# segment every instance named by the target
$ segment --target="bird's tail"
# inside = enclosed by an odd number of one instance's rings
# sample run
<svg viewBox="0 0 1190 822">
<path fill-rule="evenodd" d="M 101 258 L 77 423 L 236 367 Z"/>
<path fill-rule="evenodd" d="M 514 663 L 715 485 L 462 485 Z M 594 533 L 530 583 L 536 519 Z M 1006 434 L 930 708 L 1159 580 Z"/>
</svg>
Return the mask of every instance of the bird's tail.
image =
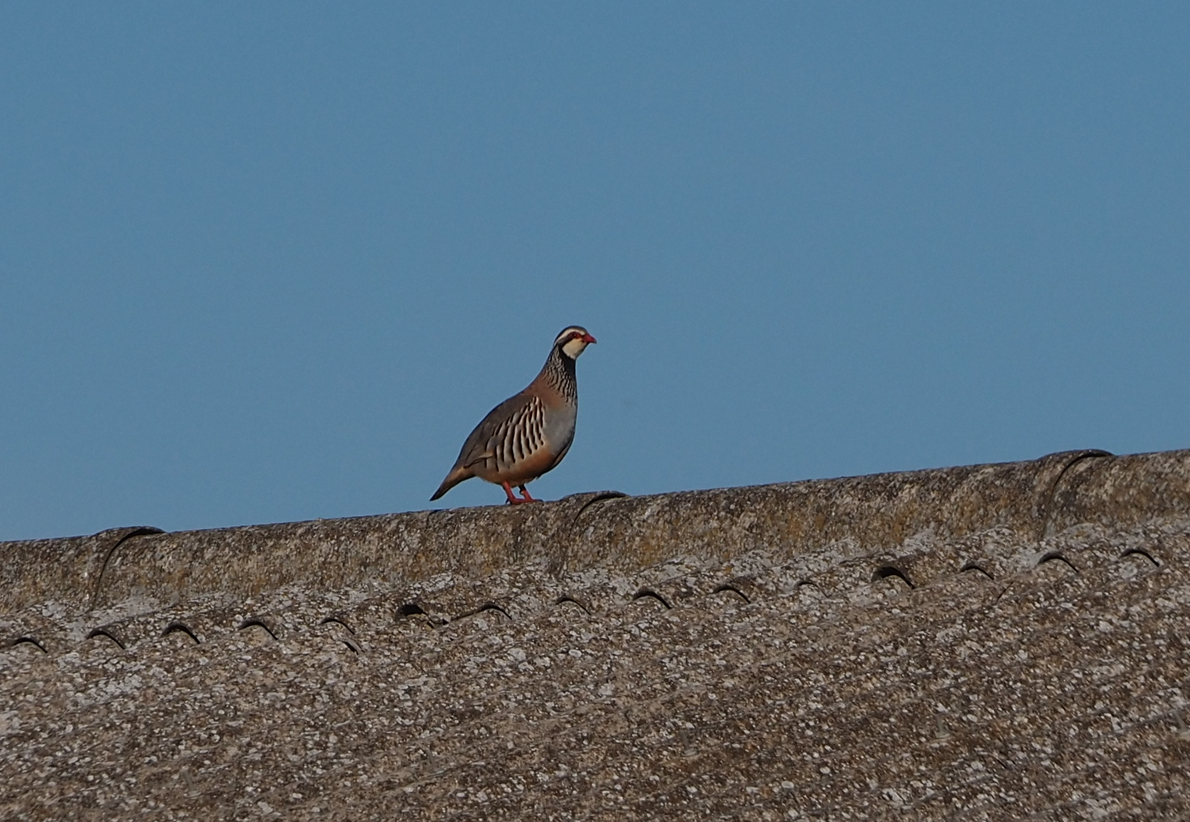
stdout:
<svg viewBox="0 0 1190 822">
<path fill-rule="evenodd" d="M 457 466 L 450 471 L 437 490 L 429 500 L 434 501 L 438 499 L 448 492 L 453 487 L 467 479 L 475 475 L 465 466 Z"/>
</svg>

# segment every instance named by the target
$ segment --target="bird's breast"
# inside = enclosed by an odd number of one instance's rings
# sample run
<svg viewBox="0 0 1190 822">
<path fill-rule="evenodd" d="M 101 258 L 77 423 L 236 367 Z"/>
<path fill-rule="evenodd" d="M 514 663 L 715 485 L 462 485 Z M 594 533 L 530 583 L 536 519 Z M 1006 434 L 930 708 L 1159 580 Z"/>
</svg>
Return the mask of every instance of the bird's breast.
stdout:
<svg viewBox="0 0 1190 822">
<path fill-rule="evenodd" d="M 559 454 L 564 452 L 573 440 L 577 415 L 577 406 L 568 404 L 553 409 L 546 415 L 545 424 L 545 441 L 546 447 L 552 454 Z"/>
</svg>

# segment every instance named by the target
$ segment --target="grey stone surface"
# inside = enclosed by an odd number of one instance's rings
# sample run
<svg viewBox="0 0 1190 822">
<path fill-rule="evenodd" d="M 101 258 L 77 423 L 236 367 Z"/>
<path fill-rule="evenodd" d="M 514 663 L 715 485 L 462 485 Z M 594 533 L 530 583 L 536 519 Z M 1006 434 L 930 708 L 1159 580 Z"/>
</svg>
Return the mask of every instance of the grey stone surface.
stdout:
<svg viewBox="0 0 1190 822">
<path fill-rule="evenodd" d="M 593 493 L 541 505 L 431 512 L 171 534 L 125 528 L 89 537 L 0 544 L 0 817 L 16 819 L 938 819 L 1189 819 L 1190 457 L 1184 451 L 1121 457 L 1078 451 L 1029 462 L 635 498 Z"/>
</svg>

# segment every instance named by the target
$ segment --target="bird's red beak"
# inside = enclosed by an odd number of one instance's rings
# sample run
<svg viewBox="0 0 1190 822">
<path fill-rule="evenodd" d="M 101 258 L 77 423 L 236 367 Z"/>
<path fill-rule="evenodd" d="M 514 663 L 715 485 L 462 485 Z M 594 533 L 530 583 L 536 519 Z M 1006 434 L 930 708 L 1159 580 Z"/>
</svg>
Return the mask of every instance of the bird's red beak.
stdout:
<svg viewBox="0 0 1190 822">
<path fill-rule="evenodd" d="M 590 344 L 591 343 L 597 343 L 596 339 L 592 335 L 588 333 L 581 339 L 586 343 Z"/>
</svg>

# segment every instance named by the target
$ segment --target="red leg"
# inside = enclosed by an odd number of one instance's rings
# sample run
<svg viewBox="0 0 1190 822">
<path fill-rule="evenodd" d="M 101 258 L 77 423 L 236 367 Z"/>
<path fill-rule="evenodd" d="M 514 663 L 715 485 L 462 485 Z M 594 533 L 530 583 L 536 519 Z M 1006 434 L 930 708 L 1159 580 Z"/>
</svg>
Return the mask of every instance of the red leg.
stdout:
<svg viewBox="0 0 1190 822">
<path fill-rule="evenodd" d="M 529 495 L 525 485 L 517 486 L 522 493 L 523 497 L 517 497 L 513 492 L 509 482 L 503 482 L 502 485 L 508 498 L 507 500 L 508 504 L 518 504 L 537 501 Z"/>
<path fill-rule="evenodd" d="M 502 486 L 506 493 L 507 497 L 507 503 L 515 505 L 523 501 L 515 496 L 509 482 L 505 481 Z"/>
</svg>

